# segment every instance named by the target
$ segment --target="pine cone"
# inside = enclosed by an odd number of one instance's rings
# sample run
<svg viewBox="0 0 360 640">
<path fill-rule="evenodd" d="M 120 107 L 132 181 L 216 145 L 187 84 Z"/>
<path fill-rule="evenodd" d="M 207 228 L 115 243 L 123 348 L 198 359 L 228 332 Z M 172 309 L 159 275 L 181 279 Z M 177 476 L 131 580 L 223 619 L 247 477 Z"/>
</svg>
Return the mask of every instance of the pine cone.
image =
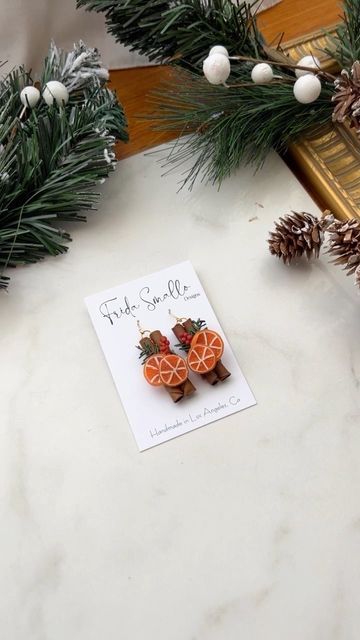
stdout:
<svg viewBox="0 0 360 640">
<path fill-rule="evenodd" d="M 289 264 L 296 257 L 301 257 L 305 252 L 308 259 L 313 256 L 318 257 L 323 240 L 322 221 L 310 214 L 303 212 L 294 212 L 281 218 L 275 224 L 275 231 L 270 233 L 270 239 L 268 240 L 270 253 L 282 259 L 285 264 Z"/>
<path fill-rule="evenodd" d="M 360 267 L 358 267 L 355 273 L 355 284 L 360 290 Z"/>
<path fill-rule="evenodd" d="M 348 118 L 350 122 L 350 126 L 355 128 L 358 134 L 360 131 L 360 61 L 354 62 L 350 73 L 344 69 L 334 83 L 336 92 L 332 99 L 335 105 L 332 117 L 333 122 L 342 123 Z"/>
<path fill-rule="evenodd" d="M 356 283 L 360 286 L 360 219 L 353 219 L 346 222 L 336 221 L 328 227 L 327 231 L 330 235 L 327 253 L 331 255 L 334 259 L 331 261 L 336 265 L 341 265 L 346 270 L 348 275 L 352 275 L 356 270 Z"/>
</svg>

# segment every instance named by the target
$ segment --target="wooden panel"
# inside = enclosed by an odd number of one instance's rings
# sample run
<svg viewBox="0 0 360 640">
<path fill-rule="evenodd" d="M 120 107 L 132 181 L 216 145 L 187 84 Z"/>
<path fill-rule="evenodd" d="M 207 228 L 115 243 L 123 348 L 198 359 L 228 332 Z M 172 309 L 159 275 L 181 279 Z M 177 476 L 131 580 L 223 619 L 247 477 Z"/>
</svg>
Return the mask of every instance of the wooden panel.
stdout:
<svg viewBox="0 0 360 640">
<path fill-rule="evenodd" d="M 151 66 L 111 71 L 110 76 L 110 87 L 116 91 L 125 110 L 128 121 L 130 138 L 129 143 L 125 145 L 122 143 L 117 146 L 117 158 L 124 158 L 167 141 L 173 137 L 167 132 L 153 132 L 153 122 L 141 118 L 141 114 L 153 112 L 154 108 L 151 102 L 151 92 L 165 81 L 171 77 L 172 69 L 166 66 Z"/>
<path fill-rule="evenodd" d="M 313 32 L 338 22 L 341 11 L 341 3 L 337 0 L 283 0 L 282 2 L 259 15 L 258 22 L 260 28 L 268 41 L 275 39 L 283 32 L 285 41 L 300 37 L 305 34 Z"/>
</svg>

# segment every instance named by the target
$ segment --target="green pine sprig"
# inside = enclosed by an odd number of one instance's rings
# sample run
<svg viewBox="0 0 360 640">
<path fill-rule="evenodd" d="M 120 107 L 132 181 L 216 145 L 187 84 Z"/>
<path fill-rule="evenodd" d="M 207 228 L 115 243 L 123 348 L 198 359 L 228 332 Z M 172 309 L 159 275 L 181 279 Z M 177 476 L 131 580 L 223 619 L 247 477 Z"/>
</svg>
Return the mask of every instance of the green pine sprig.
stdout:
<svg viewBox="0 0 360 640">
<path fill-rule="evenodd" d="M 190 350 L 190 346 L 189 344 L 181 343 L 183 342 L 179 342 L 174 344 L 175 348 L 186 353 Z"/>
<path fill-rule="evenodd" d="M 230 54 L 241 53 L 245 55 L 259 55 L 263 44 L 263 39 L 252 16 L 251 9 L 255 2 L 248 3 L 241 0 L 167 0 L 77 0 L 77 8 L 84 7 L 88 10 L 104 14 L 108 30 L 118 42 L 141 54 L 147 55 L 151 61 L 174 62 L 200 69 L 207 51 L 215 44 L 222 44 L 228 48 Z"/>
<path fill-rule="evenodd" d="M 106 88 L 101 77 L 102 72 L 97 52 L 81 43 L 69 54 L 59 51 L 53 43 L 44 68 L 44 80 L 56 77 L 71 87 L 69 103 L 64 107 L 53 106 L 49 108 L 42 99 L 35 108 L 24 113 L 19 94 L 23 87 L 33 83 L 30 74 L 21 66 L 0 80 L 0 288 L 6 289 L 9 282 L 8 268 L 39 261 L 47 255 L 55 256 L 66 251 L 70 236 L 58 223 L 66 221 L 81 222 L 86 220 L 84 212 L 94 209 L 100 193 L 93 188 L 105 179 L 115 167 L 113 148 L 116 139 L 125 141 L 127 137 L 125 116 L 114 94 Z M 54 64 L 54 76 L 50 71 Z"/>
<path fill-rule="evenodd" d="M 147 359 L 152 355 L 158 354 L 160 350 L 157 344 L 153 342 L 146 343 L 144 346 L 135 345 L 136 348 L 140 351 L 139 355 L 139 359 L 142 361 L 142 365 L 144 365 Z"/>
<path fill-rule="evenodd" d="M 345 68 L 350 69 L 353 63 L 360 59 L 360 0 L 344 0 L 343 5 L 343 20 L 336 30 L 335 36 L 328 36 L 329 42 L 324 51 L 333 58 L 338 64 L 340 68 Z"/>
<path fill-rule="evenodd" d="M 155 113 L 150 116 L 152 120 L 158 120 L 157 129 L 170 132 L 179 138 L 170 144 L 162 162 L 166 170 L 183 169 L 185 176 L 181 184 L 191 188 L 198 178 L 219 185 L 242 163 L 251 163 L 257 168 L 261 166 L 270 150 L 285 151 L 289 144 L 331 122 L 333 107 L 331 100 L 334 94 L 334 85 L 330 78 L 322 79 L 323 88 L 319 99 L 308 105 L 299 104 L 293 96 L 294 73 L 275 64 L 286 59 L 279 47 L 274 51 L 268 48 L 257 26 L 256 17 L 252 15 L 253 4 L 236 0 L 154 0 L 77 0 L 77 4 L 91 10 L 104 13 L 109 31 L 122 43 L 154 60 L 171 62 L 186 68 L 154 96 Z M 251 63 L 232 63 L 231 75 L 228 81 L 230 85 L 243 85 L 232 88 L 210 85 L 199 73 L 210 48 L 217 44 L 225 45 L 230 54 L 272 61 L 274 73 L 281 79 L 268 85 L 255 85 L 250 82 Z M 344 0 L 344 20 L 337 30 L 336 37 L 329 41 L 325 51 L 334 56 L 340 65 L 350 69 L 354 61 L 360 58 L 360 0 Z"/>
<path fill-rule="evenodd" d="M 218 185 L 243 163 L 261 167 L 271 147 L 283 152 L 289 144 L 314 128 L 322 126 L 330 121 L 332 110 L 331 98 L 334 90 L 331 82 L 324 82 L 320 98 L 313 104 L 303 105 L 294 100 L 292 76 L 277 68 L 275 72 L 285 78 L 289 77 L 290 82 L 257 85 L 249 83 L 249 67 L 246 63 L 242 66 L 238 65 L 236 82 L 243 82 L 245 86 L 237 88 L 210 85 L 206 79 L 186 70 L 179 70 L 175 81 L 154 94 L 155 109 L 151 116 L 157 122 L 156 129 L 171 131 L 178 136 L 177 140 L 169 145 L 162 158 L 162 164 L 168 172 L 185 166 L 185 176 L 180 185 L 192 188 L 198 178 Z"/>
<path fill-rule="evenodd" d="M 190 321 L 192 322 L 191 326 L 187 331 L 189 334 L 194 335 L 198 332 L 205 328 L 206 328 L 206 322 L 203 320 L 199 319 L 195 321 Z M 191 346 L 190 344 L 180 342 L 175 344 L 175 347 L 182 351 L 187 352 L 190 350 Z"/>
<path fill-rule="evenodd" d="M 206 322 L 200 318 L 195 321 L 192 321 L 192 325 L 189 329 L 188 332 L 193 335 L 198 332 L 205 328 L 206 328 Z"/>
</svg>

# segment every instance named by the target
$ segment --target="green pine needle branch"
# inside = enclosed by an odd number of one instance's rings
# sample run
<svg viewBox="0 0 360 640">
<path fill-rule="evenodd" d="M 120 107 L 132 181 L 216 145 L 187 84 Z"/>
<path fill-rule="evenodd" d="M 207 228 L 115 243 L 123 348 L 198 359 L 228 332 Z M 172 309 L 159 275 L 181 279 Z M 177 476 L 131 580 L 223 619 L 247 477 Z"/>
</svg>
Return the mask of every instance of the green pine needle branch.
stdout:
<svg viewBox="0 0 360 640">
<path fill-rule="evenodd" d="M 144 365 L 147 359 L 152 355 L 158 354 L 160 350 L 157 344 L 153 342 L 146 343 L 144 346 L 135 345 L 136 347 L 139 351 L 139 359 L 141 359 L 142 363 L 142 365 Z"/>
<path fill-rule="evenodd" d="M 179 70 L 177 80 L 154 95 L 156 107 L 151 117 L 158 120 L 157 129 L 171 131 L 178 135 L 176 142 L 170 144 L 163 159 L 163 165 L 169 170 L 185 166 L 185 176 L 181 184 L 191 188 L 198 178 L 220 185 L 241 163 L 250 163 L 260 168 L 271 148 L 284 152 L 289 143 L 297 139 L 312 128 L 329 123 L 332 111 L 331 99 L 333 88 L 331 83 L 324 83 L 320 98 L 312 105 L 302 105 L 295 100 L 293 94 L 293 83 L 245 86 L 240 88 L 228 88 L 210 85 L 206 80 L 188 71 Z M 245 65 L 237 74 L 237 80 L 246 82 L 249 72 Z"/>
<path fill-rule="evenodd" d="M 266 46 L 252 14 L 253 4 L 235 0 L 82 0 L 77 0 L 77 4 L 91 10 L 104 13 L 109 31 L 122 43 L 154 60 L 174 62 L 185 68 L 177 77 L 154 95 L 155 113 L 149 117 L 158 121 L 157 129 L 174 132 L 179 138 L 169 146 L 164 162 L 167 171 L 185 166 L 183 183 L 191 188 L 197 178 L 219 184 L 243 162 L 260 167 L 271 148 L 284 152 L 288 145 L 313 129 L 330 123 L 333 106 L 331 102 L 335 89 L 332 80 L 322 78 L 322 91 L 318 100 L 308 105 L 299 104 L 293 96 L 294 73 L 275 64 L 287 60 L 280 48 L 273 50 Z M 210 85 L 199 73 L 201 66 L 211 47 L 218 44 L 224 45 L 230 54 L 272 61 L 274 73 L 284 80 L 265 85 L 251 84 L 250 74 L 253 63 L 232 63 L 229 84 L 243 83 L 247 86 L 232 88 Z M 344 20 L 339 27 L 335 38 L 329 40 L 328 46 L 340 65 L 349 69 L 354 61 L 360 58 L 360 0 L 344 0 Z"/>
<path fill-rule="evenodd" d="M 325 50 L 330 56 L 336 60 L 340 68 L 345 68 L 350 69 L 352 65 L 355 61 L 360 59 L 360 0 L 344 0 L 343 7 L 343 18 L 341 23 L 336 30 L 336 35 L 329 38 L 329 44 Z"/>
<path fill-rule="evenodd" d="M 210 1 L 198 0 L 77 0 L 77 6 L 104 14 L 108 30 L 118 42 L 141 54 L 147 55 L 150 60 L 165 62 L 174 61 L 185 65 L 200 68 L 206 52 L 215 44 L 222 44 L 228 48 L 230 54 L 241 53 L 245 55 L 260 55 L 263 41 L 251 13 L 251 8 L 256 2 L 249 3 L 239 0 L 214 0 Z"/>
<path fill-rule="evenodd" d="M 80 42 L 69 54 L 59 51 L 53 43 L 43 69 L 41 87 L 50 79 L 57 79 L 66 85 L 71 96 L 66 107 L 49 106 L 41 99 L 35 108 L 22 114 L 23 109 L 20 99 L 20 93 L 23 87 L 33 83 L 29 75 L 21 66 L 0 80 L 0 288 L 7 288 L 9 278 L 7 268 L 39 261 L 47 255 L 55 256 L 66 251 L 71 236 L 56 223 L 66 221 L 85 221 L 84 211 L 94 209 L 100 193 L 94 190 L 95 185 L 102 182 L 115 167 L 113 148 L 116 139 L 127 141 L 126 123 L 123 111 L 114 94 L 104 86 L 105 72 L 102 68 L 96 50 L 87 48 Z"/>
</svg>

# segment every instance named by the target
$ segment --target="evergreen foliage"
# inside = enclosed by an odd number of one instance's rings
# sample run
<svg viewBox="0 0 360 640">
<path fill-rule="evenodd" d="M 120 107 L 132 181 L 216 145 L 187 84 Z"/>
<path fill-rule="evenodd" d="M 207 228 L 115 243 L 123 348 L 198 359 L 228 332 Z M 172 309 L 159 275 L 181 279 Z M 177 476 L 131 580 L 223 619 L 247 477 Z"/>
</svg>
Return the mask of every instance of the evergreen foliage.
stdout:
<svg viewBox="0 0 360 640">
<path fill-rule="evenodd" d="M 197 178 L 219 184 L 243 162 L 253 164 L 256 168 L 261 166 L 271 148 L 284 152 L 289 143 L 301 137 L 304 133 L 330 122 L 333 107 L 331 101 L 333 90 L 332 83 L 324 83 L 321 96 L 313 105 L 302 105 L 293 99 L 293 83 L 262 85 L 252 85 L 247 82 L 249 71 L 244 69 L 237 74 L 237 80 L 244 81 L 242 88 L 228 88 L 210 85 L 207 81 L 188 71 L 179 72 L 178 82 L 168 85 L 154 96 L 157 106 L 152 118 L 158 120 L 158 130 L 172 130 L 178 137 L 175 143 L 170 143 L 163 161 L 164 167 L 170 169 L 185 166 L 185 176 L 181 185 L 193 186 Z"/>
<path fill-rule="evenodd" d="M 346 68 L 350 69 L 353 63 L 360 59 L 360 0 L 344 0 L 343 7 L 343 21 L 336 30 L 336 36 L 330 39 L 331 46 L 325 50 L 337 61 L 340 68 Z"/>
<path fill-rule="evenodd" d="M 147 55 L 150 60 L 165 62 L 174 61 L 183 65 L 201 68 L 201 64 L 209 49 L 215 44 L 222 44 L 227 47 L 230 54 L 256 55 L 260 54 L 263 41 L 251 14 L 251 8 L 255 3 L 248 3 L 240 0 L 178 0 L 77 0 L 77 6 L 104 14 L 108 29 L 118 42 L 141 54 Z"/>
<path fill-rule="evenodd" d="M 289 61 L 279 47 L 271 48 L 266 46 L 256 23 L 256 15 L 252 15 L 253 4 L 234 0 L 170 0 L 166 2 L 158 0 L 77 0 L 78 5 L 105 14 L 108 28 L 118 41 L 147 56 L 152 60 L 169 61 L 182 67 L 173 81 L 155 95 L 156 111 L 149 116 L 158 121 L 158 129 L 171 131 L 178 135 L 178 139 L 170 145 L 163 164 L 170 169 L 185 164 L 185 177 L 183 183 L 191 187 L 197 177 L 219 184 L 244 161 L 260 167 L 270 149 L 285 150 L 289 144 L 313 129 L 330 122 L 334 106 L 331 101 L 335 91 L 333 77 L 322 75 L 322 91 L 318 100 L 306 105 L 298 103 L 293 96 L 294 71 L 280 66 L 280 62 Z M 231 61 L 231 75 L 227 82 L 230 87 L 210 85 L 199 72 L 210 48 L 215 45 L 224 45 L 230 54 L 271 62 L 276 79 L 269 86 L 251 83 L 250 74 L 254 62 Z M 327 48 L 340 65 L 350 70 L 354 61 L 360 58 L 360 0 L 344 0 L 344 16 L 335 36 L 329 39 Z"/>
<path fill-rule="evenodd" d="M 55 105 L 48 107 L 42 98 L 34 109 L 24 109 L 19 97 L 23 87 L 34 84 L 30 75 L 22 66 L 14 70 L 0 80 L 0 288 L 6 288 L 9 278 L 7 267 L 36 262 L 47 255 L 55 255 L 65 252 L 71 236 L 56 222 L 85 220 L 84 211 L 94 208 L 99 195 L 94 189 L 95 185 L 107 177 L 115 165 L 113 147 L 116 139 L 127 141 L 126 123 L 123 111 L 114 94 L 105 87 L 106 71 L 102 68 L 97 51 L 80 43 L 69 53 L 61 52 L 53 43 L 44 65 L 40 84 L 41 88 L 49 80 L 59 80 L 67 87 L 70 97 L 68 104 L 60 107 Z"/>
</svg>

